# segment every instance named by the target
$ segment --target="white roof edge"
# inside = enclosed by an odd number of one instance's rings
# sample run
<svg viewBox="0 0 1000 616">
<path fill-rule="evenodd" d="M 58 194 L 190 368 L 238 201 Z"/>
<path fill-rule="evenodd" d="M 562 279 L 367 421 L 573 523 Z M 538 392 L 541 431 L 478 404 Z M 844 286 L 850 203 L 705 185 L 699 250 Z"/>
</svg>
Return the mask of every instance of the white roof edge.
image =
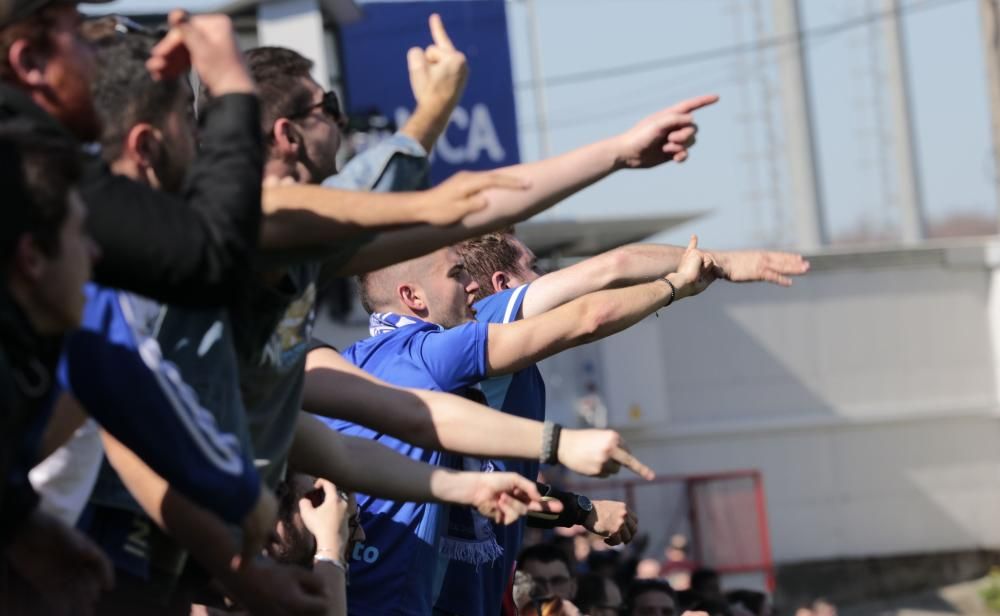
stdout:
<svg viewBox="0 0 1000 616">
<path fill-rule="evenodd" d="M 348 24 L 359 20 L 362 16 L 361 8 L 352 0 L 317 0 L 325 16 L 339 24 Z M 276 1 L 274 0 L 233 0 L 221 6 L 220 12 L 231 14 L 254 8 L 262 4 Z"/>
</svg>

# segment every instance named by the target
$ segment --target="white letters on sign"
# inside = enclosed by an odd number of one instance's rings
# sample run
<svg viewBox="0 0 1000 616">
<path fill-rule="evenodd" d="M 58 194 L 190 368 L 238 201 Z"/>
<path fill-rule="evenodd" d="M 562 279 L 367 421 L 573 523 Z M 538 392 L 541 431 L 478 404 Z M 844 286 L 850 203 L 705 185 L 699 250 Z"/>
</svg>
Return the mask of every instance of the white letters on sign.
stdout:
<svg viewBox="0 0 1000 616">
<path fill-rule="evenodd" d="M 471 108 L 471 112 L 462 106 L 455 108 L 448 126 L 460 132 L 459 138 L 453 144 L 445 133 L 437 142 L 433 156 L 439 154 L 444 161 L 453 165 L 479 162 L 484 153 L 491 162 L 498 163 L 505 161 L 506 153 L 499 139 L 488 107 L 482 103 L 476 103 Z M 396 124 L 401 127 L 405 124 L 411 114 L 409 110 L 401 107 L 396 110 Z M 464 144 L 460 143 L 464 136 Z"/>
</svg>

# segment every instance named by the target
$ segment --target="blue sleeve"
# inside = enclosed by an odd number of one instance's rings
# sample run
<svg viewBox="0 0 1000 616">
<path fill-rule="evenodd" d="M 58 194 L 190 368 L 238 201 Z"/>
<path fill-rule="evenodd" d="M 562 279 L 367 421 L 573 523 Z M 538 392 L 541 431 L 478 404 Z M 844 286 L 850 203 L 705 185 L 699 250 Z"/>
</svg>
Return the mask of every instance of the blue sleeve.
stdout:
<svg viewBox="0 0 1000 616">
<path fill-rule="evenodd" d="M 486 358 L 488 334 L 488 323 L 470 322 L 453 328 L 424 332 L 412 339 L 411 355 L 423 365 L 442 391 L 450 392 L 475 385 L 487 378 Z"/>
<path fill-rule="evenodd" d="M 250 511 L 259 496 L 260 480 L 248 452 L 242 452 L 237 437 L 219 431 L 211 414 L 200 406 L 193 391 L 185 384 L 175 366 L 164 360 L 155 339 L 141 336 L 128 318 L 129 305 L 116 291 L 98 290 L 88 300 L 82 328 L 68 337 L 59 369 L 60 379 L 101 426 L 135 453 L 178 491 L 230 522 L 237 523 Z"/>
<path fill-rule="evenodd" d="M 475 303 L 476 318 L 479 322 L 503 324 L 521 319 L 521 308 L 529 285 L 525 284 L 515 288 L 502 291 L 489 296 Z"/>
<path fill-rule="evenodd" d="M 429 164 L 426 152 L 421 145 L 411 138 L 397 133 L 352 158 L 338 174 L 327 179 L 322 183 L 325 187 L 359 191 L 386 192 L 410 191 L 426 188 L 428 184 L 428 176 Z"/>
</svg>

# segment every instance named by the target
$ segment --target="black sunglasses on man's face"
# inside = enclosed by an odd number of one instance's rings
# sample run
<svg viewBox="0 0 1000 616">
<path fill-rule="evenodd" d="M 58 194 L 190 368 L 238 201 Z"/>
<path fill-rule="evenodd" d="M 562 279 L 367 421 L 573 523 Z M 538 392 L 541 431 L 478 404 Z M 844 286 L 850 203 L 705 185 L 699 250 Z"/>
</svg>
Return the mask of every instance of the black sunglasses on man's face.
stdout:
<svg viewBox="0 0 1000 616">
<path fill-rule="evenodd" d="M 299 119 L 308 116 L 314 109 L 321 108 L 324 114 L 334 121 L 337 125 L 343 128 L 346 123 L 346 119 L 343 114 L 337 94 L 333 91 L 328 91 L 323 94 L 322 100 L 303 109 L 292 114 L 285 116 L 289 119 Z"/>
</svg>

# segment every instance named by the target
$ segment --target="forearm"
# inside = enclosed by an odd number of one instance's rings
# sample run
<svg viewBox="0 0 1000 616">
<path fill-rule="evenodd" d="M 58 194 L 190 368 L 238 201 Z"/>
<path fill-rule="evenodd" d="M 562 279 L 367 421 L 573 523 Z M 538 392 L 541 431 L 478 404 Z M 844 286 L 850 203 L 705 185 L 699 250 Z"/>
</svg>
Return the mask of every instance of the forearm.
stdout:
<svg viewBox="0 0 1000 616">
<path fill-rule="evenodd" d="M 349 491 L 361 492 L 382 498 L 410 502 L 460 502 L 453 500 L 463 474 L 442 469 L 414 460 L 395 452 L 376 442 L 364 438 L 346 437 L 331 429 L 306 413 L 300 413 L 295 436 L 289 458 L 289 466 L 295 470 L 326 479 Z"/>
<path fill-rule="evenodd" d="M 229 575 L 230 563 L 239 552 L 235 538 L 220 518 L 195 504 L 171 488 L 168 483 L 118 440 L 102 430 L 101 434 L 108 460 L 147 515 L 161 528 L 192 554 L 208 571 L 221 578 Z"/>
<path fill-rule="evenodd" d="M 313 571 L 320 575 L 330 600 L 327 612 L 328 616 L 347 616 L 346 586 L 347 578 L 344 570 L 334 564 L 323 561 L 318 561 L 314 564 Z"/>
<path fill-rule="evenodd" d="M 464 216 L 459 223 L 446 227 L 422 225 L 386 232 L 357 252 L 353 258 L 339 269 L 337 275 L 344 276 L 355 275 L 382 268 L 395 263 L 419 257 L 446 246 L 504 228 L 523 221 L 553 206 L 561 200 L 606 176 L 618 168 L 615 142 L 610 138 L 555 158 L 503 168 L 497 171 L 524 180 L 528 187 L 522 190 L 489 189 L 483 193 L 487 201 L 487 207 Z"/>
<path fill-rule="evenodd" d="M 684 252 L 684 248 L 676 246 L 652 244 L 630 244 L 610 251 L 613 266 L 607 277 L 607 288 L 627 286 L 651 281 L 655 279 L 664 277 L 677 270 Z"/>
<path fill-rule="evenodd" d="M 417 193 L 376 193 L 342 190 L 313 185 L 294 185 L 264 188 L 264 217 L 261 231 L 261 249 L 268 254 L 312 249 L 319 251 L 328 250 L 331 243 L 374 230 L 420 223 L 423 206 Z"/>
<path fill-rule="evenodd" d="M 574 346 L 599 340 L 624 330 L 630 327 L 664 306 L 671 300 L 672 288 L 662 278 L 654 281 L 622 288 L 597 292 L 576 300 L 567 306 L 575 309 L 575 313 L 571 318 L 578 318 L 580 324 L 574 335 Z M 679 288 L 681 284 L 675 283 L 675 288 Z M 674 300 L 681 299 L 675 295 Z"/>
<path fill-rule="evenodd" d="M 542 423 L 493 410 L 456 395 L 425 390 L 400 388 L 383 382 L 351 365 L 333 350 L 322 348 L 311 352 L 307 358 L 303 409 L 314 414 L 345 420 L 391 435 L 423 448 L 491 458 L 500 457 L 534 459 L 541 454 Z"/>
<path fill-rule="evenodd" d="M 648 244 L 631 244 L 617 248 L 550 273 L 532 283 L 526 293 L 522 306 L 522 318 L 528 318 L 541 314 L 587 294 L 603 290 L 648 282 L 676 271 L 685 249 L 672 246 Z"/>
<path fill-rule="evenodd" d="M 430 152 L 446 128 L 450 118 L 450 108 L 447 113 L 418 104 L 413 113 L 399 132 L 410 137 L 422 145 L 426 152 Z"/>
<path fill-rule="evenodd" d="M 567 349 L 604 338 L 629 327 L 665 305 L 670 300 L 671 287 L 661 280 L 633 286 L 591 293 L 542 314 L 510 324 L 490 324 L 488 355 L 488 374 L 492 376 L 512 373 Z"/>
<path fill-rule="evenodd" d="M 466 216 L 466 223 L 473 229 L 492 227 L 476 234 L 522 221 L 553 206 L 573 194 L 608 176 L 620 167 L 616 138 L 610 138 L 587 145 L 562 155 L 530 163 L 524 163 L 497 170 L 524 179 L 530 186 L 524 191 L 489 190 L 485 193 L 489 201 L 487 209 Z"/>
</svg>

